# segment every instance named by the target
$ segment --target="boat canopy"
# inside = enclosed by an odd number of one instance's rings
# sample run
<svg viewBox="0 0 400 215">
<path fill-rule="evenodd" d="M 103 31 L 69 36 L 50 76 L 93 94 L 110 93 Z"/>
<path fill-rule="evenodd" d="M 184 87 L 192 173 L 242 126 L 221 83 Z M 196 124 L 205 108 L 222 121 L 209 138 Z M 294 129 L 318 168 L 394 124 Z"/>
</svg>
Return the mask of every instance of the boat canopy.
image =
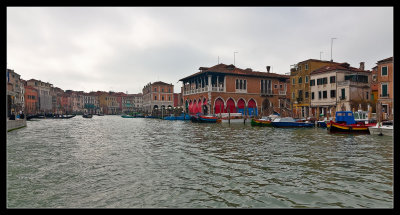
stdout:
<svg viewBox="0 0 400 215">
<path fill-rule="evenodd" d="M 355 121 L 353 113 L 350 111 L 340 111 L 336 112 L 336 122 L 346 122 L 346 124 L 356 124 L 356 121 Z"/>
</svg>

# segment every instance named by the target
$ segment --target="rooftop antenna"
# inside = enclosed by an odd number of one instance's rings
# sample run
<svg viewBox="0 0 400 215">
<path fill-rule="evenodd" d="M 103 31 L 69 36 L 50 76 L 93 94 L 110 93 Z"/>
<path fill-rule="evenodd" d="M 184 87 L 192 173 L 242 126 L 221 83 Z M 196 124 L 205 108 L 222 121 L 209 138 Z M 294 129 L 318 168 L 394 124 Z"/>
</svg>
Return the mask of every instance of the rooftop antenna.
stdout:
<svg viewBox="0 0 400 215">
<path fill-rule="evenodd" d="M 322 60 L 321 58 L 321 54 L 324 52 L 320 52 L 320 60 Z"/>
<path fill-rule="evenodd" d="M 219 55 L 218 57 L 218 65 L 219 63 Z"/>
</svg>

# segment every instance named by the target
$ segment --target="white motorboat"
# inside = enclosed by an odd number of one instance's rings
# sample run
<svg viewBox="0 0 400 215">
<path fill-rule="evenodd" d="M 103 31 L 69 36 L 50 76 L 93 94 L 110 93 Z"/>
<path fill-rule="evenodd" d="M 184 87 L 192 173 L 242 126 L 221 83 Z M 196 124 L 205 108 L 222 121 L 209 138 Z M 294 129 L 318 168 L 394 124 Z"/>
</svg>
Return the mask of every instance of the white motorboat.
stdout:
<svg viewBox="0 0 400 215">
<path fill-rule="evenodd" d="M 221 123 L 242 123 L 243 125 L 244 121 L 244 118 L 242 114 L 243 113 L 229 113 L 231 114 L 225 113 L 221 113 Z"/>
<path fill-rule="evenodd" d="M 393 135 L 393 125 L 382 125 L 379 123 L 376 124 L 378 125 L 371 127 L 367 128 L 369 129 L 370 134 L 375 135 L 394 136 Z"/>
</svg>

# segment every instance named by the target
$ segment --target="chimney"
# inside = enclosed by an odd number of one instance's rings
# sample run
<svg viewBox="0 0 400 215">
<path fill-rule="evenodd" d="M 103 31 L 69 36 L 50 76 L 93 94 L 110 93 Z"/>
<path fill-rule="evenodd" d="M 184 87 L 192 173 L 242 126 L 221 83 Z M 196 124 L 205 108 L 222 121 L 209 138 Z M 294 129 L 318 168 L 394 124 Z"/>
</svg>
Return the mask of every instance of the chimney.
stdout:
<svg viewBox="0 0 400 215">
<path fill-rule="evenodd" d="M 360 70 L 364 70 L 365 64 L 365 62 L 360 62 Z"/>
<path fill-rule="evenodd" d="M 266 66 L 267 72 L 268 74 L 270 71 L 270 66 Z"/>
</svg>

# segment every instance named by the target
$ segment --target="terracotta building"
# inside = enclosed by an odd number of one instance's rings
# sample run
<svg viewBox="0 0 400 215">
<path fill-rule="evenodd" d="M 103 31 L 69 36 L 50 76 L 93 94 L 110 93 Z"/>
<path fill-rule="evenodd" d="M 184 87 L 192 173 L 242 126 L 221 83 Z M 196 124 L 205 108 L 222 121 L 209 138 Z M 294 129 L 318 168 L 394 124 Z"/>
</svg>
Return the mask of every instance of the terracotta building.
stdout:
<svg viewBox="0 0 400 215">
<path fill-rule="evenodd" d="M 393 119 L 394 110 L 393 105 L 393 92 L 394 94 L 393 85 L 393 57 L 389 57 L 389 58 L 384 59 L 377 62 L 378 80 L 378 98 L 377 111 L 382 113 L 382 119 Z"/>
<path fill-rule="evenodd" d="M 201 113 L 205 114 L 232 113 L 236 113 L 240 112 L 244 114 L 253 115 L 263 114 L 268 115 L 274 112 L 282 113 L 284 115 L 289 115 L 289 102 L 287 99 L 287 92 L 288 88 L 287 81 L 290 76 L 266 72 L 258 72 L 251 69 L 243 69 L 237 68 L 233 65 L 220 64 L 210 67 L 200 67 L 198 72 L 179 80 L 183 82 L 183 102 L 184 110 L 191 114 Z"/>
<path fill-rule="evenodd" d="M 158 82 L 150 83 L 145 86 L 142 91 L 143 93 L 143 110 L 146 112 L 150 113 L 154 110 L 163 109 L 170 109 L 174 107 L 174 85 L 159 81 Z"/>
</svg>

